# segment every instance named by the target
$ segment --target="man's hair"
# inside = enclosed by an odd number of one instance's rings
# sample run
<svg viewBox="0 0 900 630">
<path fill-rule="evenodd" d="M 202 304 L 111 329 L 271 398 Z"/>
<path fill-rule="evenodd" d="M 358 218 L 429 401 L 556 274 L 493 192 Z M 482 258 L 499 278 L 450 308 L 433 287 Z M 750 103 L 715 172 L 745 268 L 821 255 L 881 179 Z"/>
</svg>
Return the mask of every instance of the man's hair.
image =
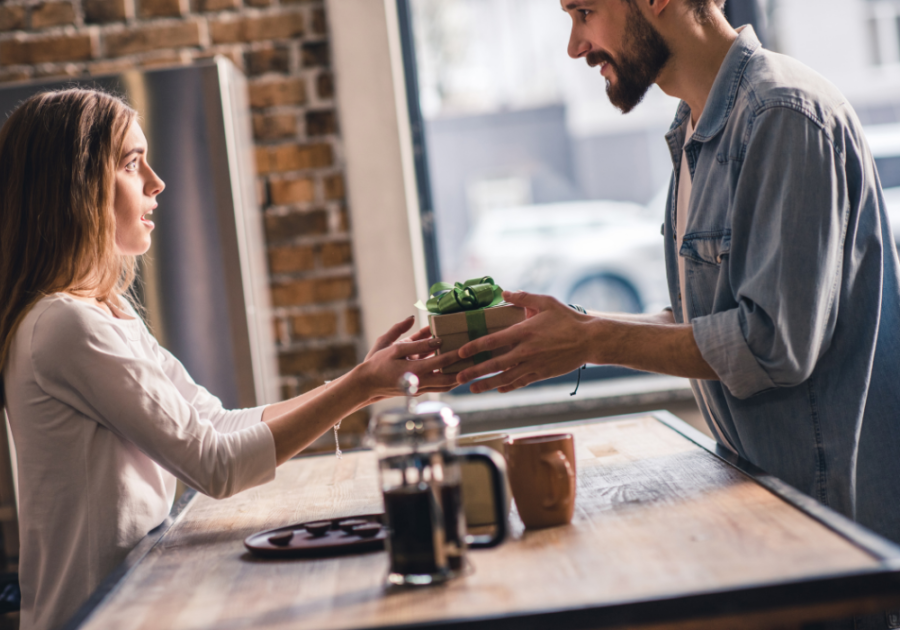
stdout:
<svg viewBox="0 0 900 630">
<path fill-rule="evenodd" d="M 700 22 L 707 22 L 712 16 L 713 4 L 720 12 L 724 12 L 725 0 L 687 0 L 687 4 L 693 11 Z"/>
<path fill-rule="evenodd" d="M 114 210 L 115 176 L 126 135 L 137 113 L 118 98 L 96 90 L 70 89 L 38 94 L 26 100 L 13 112 L 0 131 L 0 304 L 0 368 L 6 360 L 16 328 L 33 305 L 45 295 L 60 291 L 118 302 L 134 281 L 135 257 L 118 254 L 115 245 L 116 223 Z M 0 388 L 0 408 L 4 403 Z"/>
</svg>

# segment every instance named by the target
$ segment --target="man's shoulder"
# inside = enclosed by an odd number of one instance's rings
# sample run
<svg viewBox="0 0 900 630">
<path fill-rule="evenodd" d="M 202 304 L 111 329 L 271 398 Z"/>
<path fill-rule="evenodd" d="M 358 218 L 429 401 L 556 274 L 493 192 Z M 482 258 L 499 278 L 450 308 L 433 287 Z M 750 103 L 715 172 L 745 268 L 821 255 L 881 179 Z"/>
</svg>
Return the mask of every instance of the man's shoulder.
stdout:
<svg viewBox="0 0 900 630">
<path fill-rule="evenodd" d="M 760 48 L 749 61 L 742 78 L 741 89 L 745 97 L 745 104 L 754 116 L 766 111 L 779 108 L 795 111 L 804 115 L 825 129 L 836 122 L 848 122 L 846 112 L 851 109 L 846 99 L 837 87 L 820 74 L 794 58 Z"/>
</svg>

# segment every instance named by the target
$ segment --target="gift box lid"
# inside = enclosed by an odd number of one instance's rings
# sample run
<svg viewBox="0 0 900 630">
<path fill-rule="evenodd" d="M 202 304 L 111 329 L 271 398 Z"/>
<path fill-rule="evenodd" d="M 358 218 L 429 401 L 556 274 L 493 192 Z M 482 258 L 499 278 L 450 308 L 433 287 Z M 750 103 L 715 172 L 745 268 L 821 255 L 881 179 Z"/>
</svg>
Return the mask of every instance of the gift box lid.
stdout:
<svg viewBox="0 0 900 630">
<path fill-rule="evenodd" d="M 502 304 L 495 306 L 477 310 L 483 312 L 486 326 L 488 330 L 502 329 L 520 322 L 524 321 L 526 317 L 524 308 L 508 304 Z M 432 335 L 439 337 L 450 334 L 468 332 L 468 319 L 474 311 L 464 311 L 443 315 L 429 314 L 429 322 Z"/>
</svg>

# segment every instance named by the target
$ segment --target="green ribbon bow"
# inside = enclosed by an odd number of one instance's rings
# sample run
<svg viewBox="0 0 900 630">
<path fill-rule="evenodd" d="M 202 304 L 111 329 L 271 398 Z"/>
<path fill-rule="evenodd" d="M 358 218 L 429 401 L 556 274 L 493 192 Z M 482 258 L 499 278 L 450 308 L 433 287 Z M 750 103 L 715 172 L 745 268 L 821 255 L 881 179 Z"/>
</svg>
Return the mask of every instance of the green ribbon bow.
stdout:
<svg viewBox="0 0 900 630">
<path fill-rule="evenodd" d="M 438 282 L 430 288 L 430 297 L 425 305 L 420 300 L 415 306 L 422 310 L 426 310 L 433 314 L 444 315 L 459 312 L 465 312 L 469 341 L 486 335 L 488 331 L 484 312 L 485 308 L 496 306 L 503 303 L 502 290 L 488 275 L 480 278 L 471 279 L 461 283 Z M 492 353 L 489 351 L 475 354 L 472 359 L 476 365 L 491 358 Z"/>
<path fill-rule="evenodd" d="M 430 297 L 425 305 L 419 301 L 416 306 L 431 313 L 443 315 L 463 311 L 470 311 L 495 306 L 503 301 L 501 288 L 495 284 L 491 276 L 480 277 L 460 283 L 437 282 L 430 289 Z"/>
</svg>

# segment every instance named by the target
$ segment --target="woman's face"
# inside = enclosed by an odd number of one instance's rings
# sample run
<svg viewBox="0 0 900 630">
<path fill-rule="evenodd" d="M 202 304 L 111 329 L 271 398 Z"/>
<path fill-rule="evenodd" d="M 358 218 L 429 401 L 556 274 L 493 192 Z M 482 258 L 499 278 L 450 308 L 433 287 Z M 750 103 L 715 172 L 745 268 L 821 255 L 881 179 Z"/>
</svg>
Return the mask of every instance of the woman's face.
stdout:
<svg viewBox="0 0 900 630">
<path fill-rule="evenodd" d="M 151 241 L 150 234 L 155 225 L 148 217 L 157 206 L 156 196 L 163 191 L 165 184 L 150 167 L 147 161 L 147 141 L 139 125 L 136 120 L 131 125 L 127 133 L 117 168 L 114 207 L 116 222 L 116 245 L 119 253 L 123 255 L 141 255 L 149 249 Z"/>
</svg>

